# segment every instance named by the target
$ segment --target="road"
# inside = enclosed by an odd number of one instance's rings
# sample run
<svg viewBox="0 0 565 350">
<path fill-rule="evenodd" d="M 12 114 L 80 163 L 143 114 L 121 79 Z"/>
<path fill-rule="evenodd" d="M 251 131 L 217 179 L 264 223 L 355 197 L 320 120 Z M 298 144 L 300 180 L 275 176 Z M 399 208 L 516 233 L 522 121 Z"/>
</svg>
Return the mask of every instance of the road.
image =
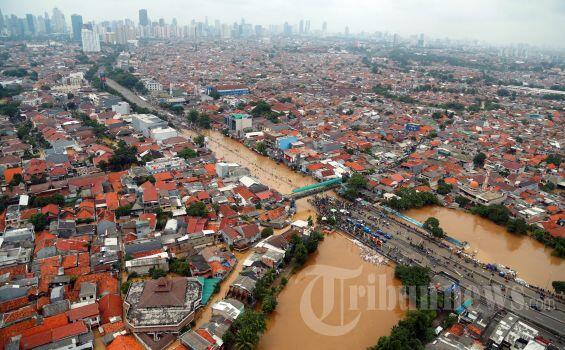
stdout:
<svg viewBox="0 0 565 350">
<path fill-rule="evenodd" d="M 460 287 L 465 291 L 479 290 L 489 305 L 495 308 L 508 310 L 541 327 L 560 337 L 565 337 L 565 306 L 563 302 L 546 297 L 542 300 L 538 291 L 518 284 L 512 280 L 507 280 L 486 270 L 479 265 L 460 257 L 449 249 L 447 245 L 433 240 L 426 236 L 423 232 L 400 221 L 393 220 L 387 213 L 373 206 L 358 207 L 342 201 L 332 201 L 330 206 L 314 205 L 325 216 L 333 215 L 336 219 L 338 227 L 347 232 L 352 232 L 358 240 L 374 248 L 381 253 L 395 261 L 406 264 L 414 264 L 430 267 L 435 273 L 443 271 L 458 279 Z M 374 245 L 368 235 L 354 225 L 348 222 L 347 218 L 361 220 L 369 226 L 391 234 L 394 237 L 381 247 Z M 346 208 L 349 213 L 331 212 L 330 207 L 334 209 L 339 208 Z M 534 304 L 540 307 L 540 311 L 530 308 Z"/>
<path fill-rule="evenodd" d="M 136 104 L 140 107 L 148 109 L 157 113 L 169 117 L 174 117 L 174 115 L 168 111 L 159 107 L 154 106 L 147 101 L 142 100 L 142 99 L 130 90 L 122 86 L 116 82 L 111 79 L 106 78 L 106 84 L 111 88 L 115 90 L 123 96 L 128 102 Z"/>
</svg>

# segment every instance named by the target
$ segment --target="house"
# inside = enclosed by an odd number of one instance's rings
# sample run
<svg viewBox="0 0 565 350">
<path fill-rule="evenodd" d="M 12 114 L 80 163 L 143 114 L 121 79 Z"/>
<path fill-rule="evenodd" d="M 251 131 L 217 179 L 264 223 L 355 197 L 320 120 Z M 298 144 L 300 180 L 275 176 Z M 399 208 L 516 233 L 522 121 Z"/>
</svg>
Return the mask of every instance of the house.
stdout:
<svg viewBox="0 0 565 350">
<path fill-rule="evenodd" d="M 80 284 L 80 289 L 79 296 L 80 302 L 87 303 L 92 303 L 96 301 L 97 291 L 97 284 L 88 282 L 84 282 Z"/>
<path fill-rule="evenodd" d="M 100 325 L 100 317 L 99 304 L 95 302 L 96 303 L 86 303 L 88 304 L 81 303 L 74 307 L 72 305 L 70 310 L 67 313 L 70 322 L 74 323 L 79 321 L 83 321 L 87 325 L 91 327 Z"/>
</svg>

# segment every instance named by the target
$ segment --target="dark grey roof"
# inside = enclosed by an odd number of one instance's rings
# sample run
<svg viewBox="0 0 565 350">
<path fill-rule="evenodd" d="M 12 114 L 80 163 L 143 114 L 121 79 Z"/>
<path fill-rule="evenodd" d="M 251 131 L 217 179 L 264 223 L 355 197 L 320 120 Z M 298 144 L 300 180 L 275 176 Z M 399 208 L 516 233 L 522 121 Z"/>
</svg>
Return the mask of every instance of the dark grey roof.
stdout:
<svg viewBox="0 0 565 350">
<path fill-rule="evenodd" d="M 56 164 L 60 164 L 65 163 L 69 161 L 67 155 L 54 153 L 55 154 L 47 154 L 45 159 L 47 163 L 48 162 L 51 162 Z"/>
<path fill-rule="evenodd" d="M 0 302 L 11 300 L 27 295 L 27 290 L 28 292 L 29 287 L 16 287 L 12 285 L 7 285 L 0 287 Z"/>
<path fill-rule="evenodd" d="M 62 301 L 57 301 L 43 306 L 42 313 L 44 317 L 48 317 L 62 313 L 68 311 L 70 308 L 70 304 L 69 300 L 60 300 Z"/>
<path fill-rule="evenodd" d="M 163 245 L 159 239 L 145 239 L 143 240 L 135 241 L 129 244 L 125 245 L 125 254 L 131 254 L 152 250 L 161 249 Z"/>
</svg>

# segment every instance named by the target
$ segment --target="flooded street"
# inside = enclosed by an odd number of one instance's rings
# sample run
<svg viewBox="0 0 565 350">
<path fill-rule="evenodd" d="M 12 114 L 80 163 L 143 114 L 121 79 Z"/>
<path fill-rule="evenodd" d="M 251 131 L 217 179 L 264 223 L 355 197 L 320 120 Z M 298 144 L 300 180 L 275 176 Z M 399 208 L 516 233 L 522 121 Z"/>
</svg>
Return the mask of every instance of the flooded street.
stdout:
<svg viewBox="0 0 565 350">
<path fill-rule="evenodd" d="M 460 210 L 450 209 L 436 206 L 406 211 L 404 214 L 421 222 L 432 216 L 439 219 L 441 227 L 451 236 L 461 241 L 467 241 L 470 245 L 468 253 L 477 252 L 476 256 L 485 263 L 495 262 L 508 266 L 518 272 L 518 276 L 528 282 L 544 288 L 551 289 L 551 282 L 555 280 L 565 280 L 565 265 L 561 259 L 551 255 L 552 250 L 532 238 L 514 235 L 507 232 L 506 228 L 495 224 L 485 219 Z"/>
<path fill-rule="evenodd" d="M 225 298 L 229 289 L 229 287 L 232 283 L 237 277 L 241 271 L 242 267 L 242 263 L 248 256 L 252 252 L 250 250 L 243 252 L 234 252 L 238 262 L 228 277 L 220 283 L 220 291 L 212 295 L 212 296 L 206 305 L 196 319 L 196 328 L 201 327 L 205 323 L 209 321 L 212 315 L 212 310 L 211 305 Z"/>
<path fill-rule="evenodd" d="M 375 344 L 380 336 L 389 334 L 392 327 L 397 323 L 404 313 L 397 304 L 383 310 L 368 310 L 367 297 L 359 296 L 358 308 L 354 309 L 349 306 L 351 296 L 350 287 L 358 285 L 364 287 L 371 285 L 368 281 L 372 281 L 373 288 L 391 286 L 396 290 L 400 282 L 394 279 L 394 269 L 390 266 L 379 266 L 363 261 L 359 248 L 344 235 L 334 233 L 326 237 L 320 245 L 317 253 L 311 257 L 306 266 L 290 278 L 287 286 L 278 297 L 279 304 L 275 313 L 269 317 L 267 331 L 263 336 L 259 345 L 259 349 L 292 349 L 297 347 L 310 348 L 341 349 L 345 348 L 362 349 Z M 301 299 L 307 286 L 316 277 L 308 275 L 309 268 L 316 265 L 325 265 L 354 271 L 360 268 L 358 276 L 345 281 L 342 289 L 336 284 L 333 297 L 330 304 L 334 306 L 323 319 L 324 323 L 338 326 L 356 320 L 354 329 L 341 336 L 330 336 L 317 333 L 306 325 L 300 310 Z M 284 165 L 251 151 L 242 144 L 215 131 L 209 131 L 205 134 L 208 138 L 208 147 L 215 153 L 217 158 L 227 162 L 235 162 L 248 168 L 253 176 L 264 184 L 276 189 L 283 194 L 291 193 L 292 189 L 314 183 L 312 178 L 296 173 Z M 311 299 L 314 312 L 319 316 L 323 309 L 322 296 L 329 293 L 323 291 L 323 283 L 319 281 L 313 286 Z M 315 211 L 305 197 L 296 202 L 297 212 L 293 219 L 306 219 L 310 216 L 315 219 Z M 213 302 L 223 297 L 231 282 L 239 272 L 245 255 L 238 255 L 238 267 L 222 285 L 222 291 L 215 296 Z M 197 325 L 202 324 L 208 317 L 211 309 L 207 307 Z M 185 135 L 192 136 L 193 132 L 185 131 Z"/>
</svg>

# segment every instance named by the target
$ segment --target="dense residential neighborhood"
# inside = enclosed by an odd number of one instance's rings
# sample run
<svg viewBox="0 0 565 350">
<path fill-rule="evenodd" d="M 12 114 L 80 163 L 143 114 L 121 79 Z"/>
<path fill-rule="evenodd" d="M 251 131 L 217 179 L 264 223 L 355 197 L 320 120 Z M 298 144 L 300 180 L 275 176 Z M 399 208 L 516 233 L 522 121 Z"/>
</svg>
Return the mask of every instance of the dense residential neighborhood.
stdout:
<svg viewBox="0 0 565 350">
<path fill-rule="evenodd" d="M 524 286 L 526 300 L 552 300 L 541 307 L 528 302 L 526 314 L 511 312 L 512 296 L 496 308 L 480 299 L 457 300 L 460 306 L 429 312 L 420 306 L 420 296 L 412 301 L 416 310 L 369 340 L 374 349 L 393 349 L 407 331 L 416 342 L 413 349 L 559 349 L 564 340 L 565 174 L 563 159 L 565 92 L 563 54 L 526 47 L 485 47 L 466 42 L 449 43 L 381 33 L 369 38 L 293 33 L 293 29 L 252 30 L 249 23 L 209 26 L 208 21 L 185 27 L 164 23 L 149 24 L 141 9 L 139 27 L 132 20 L 85 24 L 73 14 L 72 32 L 30 33 L 29 23 L 18 36 L 20 18 L 0 16 L 0 252 L 0 349 L 192 350 L 261 348 L 261 337 L 276 328 L 277 299 L 284 289 L 298 288 L 288 282 L 313 261 L 319 261 L 324 237 L 340 236 L 344 247 L 331 259 L 337 264 L 354 250 L 357 260 L 395 268 L 394 278 L 406 287 L 419 286 L 448 299 L 476 276 L 510 291 Z M 408 217 L 408 211 L 432 206 L 455 210 L 499 226 L 503 233 L 541 254 L 544 261 L 525 260 L 536 273 L 497 260 L 483 261 L 475 241 L 449 233 L 441 219 L 431 216 L 421 222 Z M 436 270 L 454 260 L 462 272 Z M 61 12 L 55 8 L 52 22 L 61 26 Z M 514 251 L 511 243 L 493 249 Z"/>
</svg>

